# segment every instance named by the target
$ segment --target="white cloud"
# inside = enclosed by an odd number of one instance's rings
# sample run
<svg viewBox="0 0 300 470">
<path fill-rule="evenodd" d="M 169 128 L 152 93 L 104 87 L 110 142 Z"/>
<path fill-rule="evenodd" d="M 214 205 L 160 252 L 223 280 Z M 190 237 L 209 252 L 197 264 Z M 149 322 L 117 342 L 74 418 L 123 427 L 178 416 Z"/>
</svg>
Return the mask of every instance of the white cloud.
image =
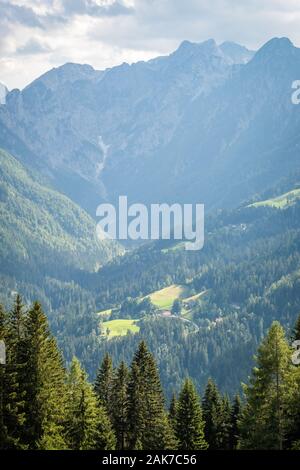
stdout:
<svg viewBox="0 0 300 470">
<path fill-rule="evenodd" d="M 219 42 L 226 40 L 232 40 L 246 45 L 251 48 L 257 48 L 273 36 L 288 36 L 296 45 L 300 45 L 300 2 L 295 0 L 188 0 L 19 0 L 0 0 L 0 26 L 1 30 L 0 51 L 0 79 L 10 87 L 23 86 L 50 68 L 68 61 L 92 64 L 95 68 L 102 69 L 126 61 L 131 62 L 168 53 L 175 49 L 182 40 L 200 41 L 213 37 Z"/>
</svg>

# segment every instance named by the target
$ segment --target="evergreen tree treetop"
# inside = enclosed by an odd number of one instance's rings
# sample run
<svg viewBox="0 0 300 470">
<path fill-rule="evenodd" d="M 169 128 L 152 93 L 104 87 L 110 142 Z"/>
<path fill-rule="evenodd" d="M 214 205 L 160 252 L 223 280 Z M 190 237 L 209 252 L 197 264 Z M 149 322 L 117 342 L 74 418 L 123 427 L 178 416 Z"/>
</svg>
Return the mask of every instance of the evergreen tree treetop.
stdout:
<svg viewBox="0 0 300 470">
<path fill-rule="evenodd" d="M 70 369 L 67 381 L 68 395 L 66 417 L 66 434 L 69 447 L 76 450 L 88 450 L 93 449 L 104 450 L 108 449 L 113 450 L 115 446 L 115 437 L 109 419 L 103 406 L 99 403 L 91 385 L 87 381 L 87 377 L 86 373 L 82 368 L 77 358 L 73 358 Z"/>
<path fill-rule="evenodd" d="M 109 413 L 110 411 L 110 400 L 111 390 L 113 378 L 113 367 L 112 360 L 109 354 L 106 353 L 97 373 L 94 389 L 99 400 L 106 408 Z"/>
<path fill-rule="evenodd" d="M 241 421 L 241 427 L 242 437 L 241 444 L 242 448 L 281 449 L 285 446 L 285 437 L 287 433 L 289 425 L 287 417 L 287 409 L 290 398 L 291 382 L 294 376 L 294 367 L 291 361 L 291 352 L 282 327 L 278 322 L 273 322 L 271 328 L 259 347 L 256 359 L 257 365 L 253 370 L 249 385 L 244 386 L 244 389 L 247 401 Z"/>
<path fill-rule="evenodd" d="M 207 443 L 204 436 L 204 424 L 200 400 L 193 383 L 190 379 L 186 379 L 184 383 L 178 399 L 176 418 L 176 436 L 178 440 L 180 450 L 199 450 L 207 448 Z"/>
</svg>

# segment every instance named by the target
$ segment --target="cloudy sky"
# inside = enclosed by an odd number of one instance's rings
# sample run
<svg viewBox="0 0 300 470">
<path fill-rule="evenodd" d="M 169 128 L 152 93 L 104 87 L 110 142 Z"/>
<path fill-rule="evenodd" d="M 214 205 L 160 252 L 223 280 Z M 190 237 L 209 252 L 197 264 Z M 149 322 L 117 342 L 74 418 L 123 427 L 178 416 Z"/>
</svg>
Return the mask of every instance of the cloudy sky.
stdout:
<svg viewBox="0 0 300 470">
<path fill-rule="evenodd" d="M 197 42 L 211 38 L 215 38 L 217 42 L 228 40 L 235 41 L 252 48 L 257 48 L 273 36 L 288 36 L 296 45 L 300 46 L 300 0 L 0 0 L 0 81 L 11 89 L 15 87 L 21 88 L 46 71 L 67 62 L 89 63 L 97 69 L 102 69 L 124 62 L 131 62 L 169 53 L 178 47 L 179 43 L 185 39 Z"/>
</svg>

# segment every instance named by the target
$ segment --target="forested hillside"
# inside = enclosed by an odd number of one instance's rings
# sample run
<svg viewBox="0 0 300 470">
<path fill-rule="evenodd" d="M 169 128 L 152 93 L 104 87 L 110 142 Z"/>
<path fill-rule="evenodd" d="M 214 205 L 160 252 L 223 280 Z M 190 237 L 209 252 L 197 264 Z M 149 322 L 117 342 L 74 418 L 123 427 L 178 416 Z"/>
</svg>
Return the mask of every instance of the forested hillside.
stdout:
<svg viewBox="0 0 300 470">
<path fill-rule="evenodd" d="M 68 198 L 45 186 L 13 157 L 0 149 L 0 215 L 1 219 L 0 234 L 0 273 L 1 281 L 0 292 L 2 301 L 8 306 L 16 291 L 21 291 L 25 301 L 29 302 L 37 298 L 42 300 L 50 316 L 56 312 L 59 322 L 59 310 L 68 305 L 71 312 L 74 305 L 84 305 L 79 314 L 77 329 L 80 329 L 80 316 L 86 311 L 94 311 L 93 299 L 74 280 L 80 271 L 94 272 L 103 264 L 122 251 L 116 242 L 99 242 L 96 237 L 95 222 L 92 218 Z M 68 316 L 64 313 L 64 322 L 68 324 Z"/>
<path fill-rule="evenodd" d="M 128 359 L 141 339 L 146 339 L 152 352 L 156 355 L 161 373 L 162 381 L 168 396 L 178 387 L 183 377 L 187 374 L 193 378 L 200 390 L 212 375 L 223 390 L 232 393 L 238 389 L 241 380 L 246 380 L 252 364 L 252 354 L 272 321 L 278 318 L 289 330 L 300 310 L 299 286 L 300 278 L 299 238 L 300 204 L 296 197 L 279 208 L 269 204 L 258 205 L 251 203 L 231 212 L 223 212 L 207 219 L 205 245 L 202 251 L 194 253 L 186 252 L 182 246 L 168 243 L 146 246 L 126 255 L 103 267 L 98 274 L 83 279 L 84 284 L 90 286 L 96 297 L 97 309 L 101 311 L 98 320 L 101 329 L 112 328 L 117 319 L 130 318 L 137 320 L 138 332 L 127 336 L 113 337 L 101 336 L 98 342 L 86 354 L 86 347 L 78 341 L 78 355 L 83 354 L 86 367 L 92 376 L 95 372 L 94 365 L 106 350 L 118 361 L 122 358 Z M 140 302 L 144 297 L 162 288 L 171 285 L 182 285 L 190 292 L 183 297 L 196 295 L 196 299 L 188 306 L 184 305 L 180 316 L 165 318 L 150 305 Z M 186 303 L 184 297 L 181 302 Z"/>
</svg>

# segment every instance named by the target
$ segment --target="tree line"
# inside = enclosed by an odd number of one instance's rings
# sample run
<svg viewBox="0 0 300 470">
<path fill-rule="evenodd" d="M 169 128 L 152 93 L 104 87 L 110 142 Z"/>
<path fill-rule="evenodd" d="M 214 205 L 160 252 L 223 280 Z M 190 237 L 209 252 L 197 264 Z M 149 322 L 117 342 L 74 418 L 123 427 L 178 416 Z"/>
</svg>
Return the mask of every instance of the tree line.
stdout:
<svg viewBox="0 0 300 470">
<path fill-rule="evenodd" d="M 178 394 L 174 393 L 167 408 L 155 358 L 144 341 L 140 342 L 129 367 L 123 360 L 115 369 L 110 355 L 106 354 L 101 362 L 94 385 L 89 382 L 86 374 L 77 358 L 73 359 L 68 369 L 64 365 L 63 358 L 49 329 L 48 322 L 40 304 L 36 302 L 28 309 L 23 308 L 21 296 L 17 296 L 13 308 L 7 312 L 0 306 L 0 338 L 6 345 L 6 364 L 0 364 L 0 449 L 87 450 L 158 450 L 285 449 L 300 449 L 300 368 L 292 362 L 292 348 L 279 321 L 273 323 L 258 349 L 255 366 L 247 384 L 243 385 L 244 392 L 242 399 L 237 394 L 233 399 L 225 394 L 221 394 L 213 380 L 209 379 L 201 399 L 192 380 L 188 378 L 184 381 Z M 293 340 L 300 340 L 300 317 L 293 333 Z"/>
</svg>

